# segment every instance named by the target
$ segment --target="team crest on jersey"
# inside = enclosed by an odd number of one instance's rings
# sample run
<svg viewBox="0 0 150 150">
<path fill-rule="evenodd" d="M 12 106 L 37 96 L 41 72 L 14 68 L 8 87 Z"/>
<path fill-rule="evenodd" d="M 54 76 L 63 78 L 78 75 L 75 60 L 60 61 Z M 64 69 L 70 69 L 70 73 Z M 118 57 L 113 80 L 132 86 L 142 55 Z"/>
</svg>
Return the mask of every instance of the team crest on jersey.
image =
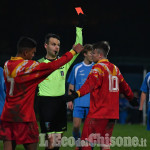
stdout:
<svg viewBox="0 0 150 150">
<path fill-rule="evenodd" d="M 61 71 L 61 76 L 64 76 L 64 71 Z"/>
</svg>

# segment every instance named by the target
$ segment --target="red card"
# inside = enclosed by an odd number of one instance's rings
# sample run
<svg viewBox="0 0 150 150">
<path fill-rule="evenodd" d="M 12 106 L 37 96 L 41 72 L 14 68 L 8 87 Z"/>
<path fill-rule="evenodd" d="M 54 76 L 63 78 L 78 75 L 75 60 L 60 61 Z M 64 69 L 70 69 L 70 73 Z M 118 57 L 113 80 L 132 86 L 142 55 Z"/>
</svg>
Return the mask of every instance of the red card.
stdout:
<svg viewBox="0 0 150 150">
<path fill-rule="evenodd" d="M 84 14 L 81 8 L 82 7 L 77 7 L 75 8 L 78 15 L 81 13 Z"/>
</svg>

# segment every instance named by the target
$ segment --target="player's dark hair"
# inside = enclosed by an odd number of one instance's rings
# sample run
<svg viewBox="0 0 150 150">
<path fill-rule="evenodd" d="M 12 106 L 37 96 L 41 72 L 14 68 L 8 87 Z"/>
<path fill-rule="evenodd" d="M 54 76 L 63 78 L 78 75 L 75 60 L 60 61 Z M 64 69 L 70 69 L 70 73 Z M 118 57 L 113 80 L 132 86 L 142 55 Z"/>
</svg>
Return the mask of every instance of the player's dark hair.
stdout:
<svg viewBox="0 0 150 150">
<path fill-rule="evenodd" d="M 98 42 L 94 44 L 93 45 L 93 49 L 98 49 L 96 50 L 100 53 L 101 52 L 103 52 L 105 58 L 106 56 L 107 58 L 108 52 L 109 54 L 110 47 L 109 43 L 106 41 L 100 41 L 102 42 Z"/>
<path fill-rule="evenodd" d="M 91 44 L 86 44 L 85 43 L 84 48 L 82 52 L 83 54 L 89 52 L 87 51 L 92 51 L 93 49 L 93 45 Z"/>
<path fill-rule="evenodd" d="M 60 37 L 58 35 L 50 33 L 48 33 L 45 37 L 45 43 L 48 44 L 49 42 L 50 37 L 51 38 L 55 38 L 59 40 L 60 42 Z"/>
<path fill-rule="evenodd" d="M 38 46 L 37 45 L 37 44 L 35 40 L 29 37 L 21 37 L 17 43 L 17 49 L 19 54 L 23 53 L 25 50 L 30 50 Z"/>
</svg>

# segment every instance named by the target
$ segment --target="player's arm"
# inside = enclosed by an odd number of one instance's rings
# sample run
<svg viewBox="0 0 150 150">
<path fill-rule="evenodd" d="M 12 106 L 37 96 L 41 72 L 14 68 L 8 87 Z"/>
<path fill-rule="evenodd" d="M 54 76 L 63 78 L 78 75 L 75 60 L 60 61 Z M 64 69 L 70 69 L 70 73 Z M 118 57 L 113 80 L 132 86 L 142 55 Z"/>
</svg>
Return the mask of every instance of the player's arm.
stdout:
<svg viewBox="0 0 150 150">
<path fill-rule="evenodd" d="M 70 90 L 74 90 L 74 85 L 70 84 L 69 83 L 68 91 L 68 95 L 71 95 L 72 94 Z M 73 102 L 71 101 L 67 103 L 68 108 L 71 110 L 73 110 Z"/>
<path fill-rule="evenodd" d="M 118 67 L 117 69 L 117 76 L 119 80 L 119 93 L 123 93 L 128 100 L 132 100 L 134 96 L 133 97 L 133 93 L 130 87 L 124 79 Z"/>
<path fill-rule="evenodd" d="M 16 78 L 17 82 L 23 82 L 23 80 L 22 79 L 24 79 L 24 83 L 26 79 L 26 81 L 32 80 L 36 80 L 36 82 L 37 84 L 44 80 L 48 75 L 62 66 L 72 59 L 72 57 L 78 53 L 83 50 L 83 46 L 79 44 L 78 43 L 75 47 L 74 45 L 74 49 L 73 49 L 69 52 L 65 53 L 62 57 L 57 60 L 47 63 L 38 63 L 32 62 L 34 63 L 36 63 L 32 65 L 32 63 L 24 73 L 22 71 L 18 77 L 22 76 L 21 75 L 25 77 L 28 75 L 31 77 L 29 78 L 20 78 L 20 79 Z"/>
<path fill-rule="evenodd" d="M 90 72 L 90 74 L 89 74 L 87 79 L 80 89 L 77 91 L 79 97 L 83 96 L 93 91 L 93 89 L 99 87 L 97 86 L 101 86 L 102 81 L 102 77 L 103 73 L 102 75 L 102 70 L 94 65 Z"/>
<path fill-rule="evenodd" d="M 43 73 L 42 77 L 45 78 L 45 76 L 47 77 L 48 75 L 62 66 L 71 60 L 73 56 L 78 54 L 79 53 L 83 50 L 83 46 L 79 44 L 76 45 L 72 47 L 74 48 L 69 52 L 65 53 L 62 57 L 54 61 L 47 63 L 40 63 L 39 69 L 42 71 L 43 71 Z"/>
<path fill-rule="evenodd" d="M 128 100 L 132 100 L 134 96 L 132 91 L 130 87 L 124 79 L 123 77 L 121 81 L 120 79 L 119 87 L 120 93 L 123 93 Z"/>
<path fill-rule="evenodd" d="M 140 105 L 139 110 L 143 110 L 143 105 L 146 99 L 146 95 L 148 95 L 144 92 L 141 93 L 140 101 Z"/>
<path fill-rule="evenodd" d="M 134 97 L 134 95 L 130 87 L 124 79 L 119 70 L 119 77 L 118 75 L 119 79 L 119 89 L 120 91 L 119 92 L 124 94 L 127 99 L 128 99 L 130 104 L 133 106 L 139 106 L 138 99 L 137 97 Z"/>
<path fill-rule="evenodd" d="M 141 94 L 140 101 L 140 105 L 139 110 L 143 110 L 143 106 L 146 99 L 147 93 L 149 88 L 147 83 L 149 82 L 147 82 L 150 74 L 148 72 L 141 86 L 140 90 L 142 91 Z"/>
<path fill-rule="evenodd" d="M 96 67 L 94 66 L 96 65 L 94 65 L 89 75 L 88 76 L 87 80 L 85 82 L 82 86 L 78 91 L 72 91 L 71 89 L 71 95 L 67 96 L 66 95 L 66 99 L 67 103 L 69 101 L 73 101 L 75 98 L 83 96 L 93 91 L 95 87 L 96 88 L 100 86 L 101 86 L 102 80 L 103 80 L 102 78 L 103 74 L 101 69 Z"/>
</svg>

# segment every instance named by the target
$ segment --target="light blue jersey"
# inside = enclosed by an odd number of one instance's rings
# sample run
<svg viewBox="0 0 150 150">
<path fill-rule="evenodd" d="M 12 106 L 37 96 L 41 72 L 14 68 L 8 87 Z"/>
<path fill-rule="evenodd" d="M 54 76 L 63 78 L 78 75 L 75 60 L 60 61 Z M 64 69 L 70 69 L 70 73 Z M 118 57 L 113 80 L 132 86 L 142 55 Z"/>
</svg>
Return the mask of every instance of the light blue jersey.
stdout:
<svg viewBox="0 0 150 150">
<path fill-rule="evenodd" d="M 143 82 L 140 90 L 145 93 L 148 93 L 149 95 L 148 107 L 147 116 L 147 130 L 150 130 L 150 72 L 148 73 L 147 74 Z"/>
<path fill-rule="evenodd" d="M 142 92 L 149 93 L 149 102 L 150 100 L 150 72 L 148 73 L 147 74 L 142 84 L 141 89 Z"/>
<path fill-rule="evenodd" d="M 6 95 L 5 90 L 6 92 L 6 86 L 5 85 L 3 73 L 3 70 L 0 66 L 0 117 L 3 109 L 3 108 L 5 100 Z"/>
<path fill-rule="evenodd" d="M 70 74 L 68 79 L 68 83 L 69 83 L 75 86 L 75 89 L 76 91 L 79 90 L 86 80 L 89 74 L 91 69 L 93 68 L 91 67 L 95 64 L 93 63 L 89 65 L 87 65 L 83 62 L 76 64 L 73 68 Z M 74 107 L 76 106 L 85 107 L 89 107 L 90 103 L 90 94 L 86 94 L 85 96 L 78 98 L 74 100 Z"/>
</svg>

